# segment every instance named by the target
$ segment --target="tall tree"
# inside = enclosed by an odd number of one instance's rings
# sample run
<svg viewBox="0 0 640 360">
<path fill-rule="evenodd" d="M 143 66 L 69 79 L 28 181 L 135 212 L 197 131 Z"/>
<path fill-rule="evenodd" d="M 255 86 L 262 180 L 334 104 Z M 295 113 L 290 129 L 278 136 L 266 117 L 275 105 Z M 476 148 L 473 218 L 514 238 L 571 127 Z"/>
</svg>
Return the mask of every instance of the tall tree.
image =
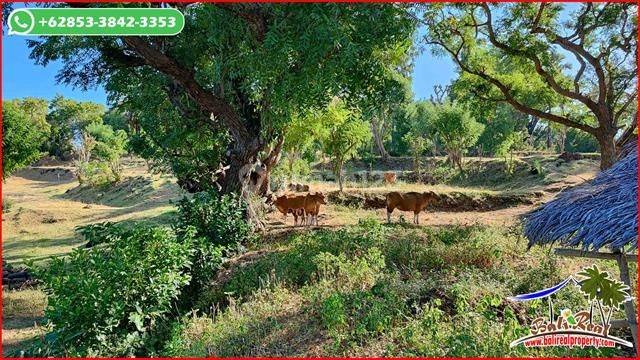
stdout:
<svg viewBox="0 0 640 360">
<path fill-rule="evenodd" d="M 452 5 L 436 4 L 422 8 L 416 15 L 427 28 L 425 39 L 428 44 L 434 45 L 434 51 L 449 54 L 461 71 L 482 80 L 484 90 L 499 94 L 498 100 L 508 103 L 520 112 L 587 132 L 597 139 L 601 150 L 601 169 L 607 169 L 614 163 L 616 156 L 615 136 L 623 124 L 634 124 L 632 106 L 637 100 L 637 8 L 634 4 L 610 3 L 602 4 L 584 3 L 573 13 L 563 18 L 563 4 L 535 3 L 501 4 L 477 3 Z M 551 91 L 589 111 L 596 120 L 597 125 L 589 125 L 579 114 L 561 113 L 559 108 L 544 108 L 527 104 L 527 84 L 532 79 L 520 77 L 522 73 L 532 73 Z M 511 74 L 496 71 L 496 62 L 502 59 L 520 63 L 525 70 Z M 562 60 L 563 54 L 567 54 L 579 64 L 577 71 L 571 71 Z"/>
<path fill-rule="evenodd" d="M 358 110 L 347 108 L 342 101 L 337 100 L 333 103 L 324 111 L 319 112 L 316 117 L 315 121 L 322 124 L 322 132 L 320 135 L 323 151 L 332 159 L 333 171 L 338 181 L 340 191 L 343 191 L 344 176 L 343 167 L 345 162 L 357 154 L 357 151 L 370 139 L 371 135 L 369 131 L 367 122 L 363 120 Z"/>
<path fill-rule="evenodd" d="M 385 57 L 377 56 L 390 48 L 407 47 L 415 25 L 400 7 L 378 4 L 250 4 L 200 3 L 187 5 L 175 5 L 185 13 L 186 25 L 179 35 L 169 38 L 128 37 L 114 38 L 86 37 L 40 39 L 30 43 L 33 57 L 40 65 L 52 60 L 63 60 L 64 66 L 58 77 L 62 82 L 83 87 L 104 83 L 115 102 L 130 95 L 113 82 L 114 77 L 136 79 L 141 72 L 148 72 L 164 81 L 163 93 L 157 96 L 188 98 L 211 124 L 198 127 L 214 126 L 230 135 L 223 161 L 230 166 L 223 181 L 223 192 L 239 191 L 241 187 L 241 170 L 257 162 L 262 153 L 262 162 L 268 169 L 278 157 L 279 136 L 292 113 L 305 108 L 323 108 L 335 94 L 349 101 L 356 101 L 364 93 L 374 94 L 384 86 Z M 168 86 L 174 87 L 175 93 L 169 93 Z"/>
<path fill-rule="evenodd" d="M 50 111 L 47 115 L 47 120 L 50 125 L 51 130 L 47 146 L 48 150 L 51 155 L 61 159 L 67 159 L 71 158 L 73 151 L 73 141 L 80 139 L 82 130 L 88 125 L 96 123 L 102 123 L 102 118 L 106 110 L 103 105 L 91 102 L 80 102 L 57 95 L 49 104 Z"/>
<path fill-rule="evenodd" d="M 466 151 L 475 144 L 482 133 L 484 129 L 484 125 L 475 121 L 468 111 L 458 104 L 448 102 L 441 105 L 436 105 L 434 111 L 434 117 L 432 121 L 432 126 L 438 137 L 442 142 L 447 153 L 448 159 L 453 166 L 457 165 L 462 172 L 462 158 Z"/>
<path fill-rule="evenodd" d="M 39 158 L 43 154 L 40 149 L 49 132 L 49 126 L 45 119 L 47 104 L 46 99 L 26 98 L 21 100 L 10 100 L 2 102 L 2 176 L 3 180 L 10 176 L 12 173 L 28 165 Z"/>
</svg>

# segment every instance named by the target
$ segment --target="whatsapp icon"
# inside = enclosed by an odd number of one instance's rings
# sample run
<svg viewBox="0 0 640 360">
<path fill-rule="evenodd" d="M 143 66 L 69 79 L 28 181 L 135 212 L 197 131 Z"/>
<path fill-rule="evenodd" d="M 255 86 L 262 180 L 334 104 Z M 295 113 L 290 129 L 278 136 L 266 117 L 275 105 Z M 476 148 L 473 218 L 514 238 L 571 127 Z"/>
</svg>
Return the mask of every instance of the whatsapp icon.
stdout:
<svg viewBox="0 0 640 360">
<path fill-rule="evenodd" d="M 8 19 L 9 35 L 15 34 L 16 35 L 28 35 L 33 29 L 35 25 L 35 19 L 33 15 L 29 9 L 15 9 L 10 15 Z"/>
</svg>

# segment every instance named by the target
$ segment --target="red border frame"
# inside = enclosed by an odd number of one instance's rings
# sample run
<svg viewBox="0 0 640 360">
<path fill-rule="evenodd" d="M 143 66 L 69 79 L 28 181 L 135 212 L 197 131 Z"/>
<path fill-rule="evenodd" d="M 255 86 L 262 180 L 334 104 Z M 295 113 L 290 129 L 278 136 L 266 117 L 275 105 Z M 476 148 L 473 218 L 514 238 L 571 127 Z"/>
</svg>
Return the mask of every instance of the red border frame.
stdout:
<svg viewBox="0 0 640 360">
<path fill-rule="evenodd" d="M 201 2 L 211 2 L 230 3 L 251 2 L 290 3 L 294 2 L 299 3 L 327 2 L 348 3 L 363 3 L 404 2 L 408 3 L 425 2 L 482 2 L 478 0 L 452 0 L 448 1 L 422 0 L 413 1 L 409 0 L 390 1 L 384 0 L 341 0 L 337 1 L 325 0 L 295 0 L 291 1 L 281 0 L 256 0 L 252 1 L 234 0 L 206 0 Z M 519 358 L 506 357 L 502 358 L 478 357 L 458 358 L 445 357 L 441 358 L 424 358 L 427 359 L 530 359 L 576 359 L 574 358 L 523 357 Z M 85 1 L 79 0 L 70 0 L 66 2 L 87 2 L 106 3 L 129 2 L 133 3 L 144 2 L 150 2 L 142 0 L 89 0 Z M 547 0 L 538 1 L 530 0 L 508 1 L 504 0 L 492 1 L 495 2 L 555 2 L 574 3 L 587 2 L 578 0 L 553 1 Z M 277 357 L 273 359 L 347 359 L 338 357 L 302 358 L 287 358 Z M 618 0 L 611 0 L 608 2 L 629 3 L 635 3 L 640 8 L 640 1 Z M 640 276 L 638 276 L 637 290 L 635 295 L 636 303 L 640 298 Z M 0 58 L 0 98 L 2 98 L 2 62 Z M 0 3 L 0 9 L 2 9 L 4 3 L 16 3 L 24 1 L 8 0 L 2 0 Z M 0 351 L 2 351 L 2 319 L 0 316 Z M 612 357 L 598 359 L 636 359 L 638 358 Z M 640 194 L 638 194 L 637 203 L 638 214 L 640 212 Z M 640 313 L 636 307 L 636 323 L 639 323 Z M 357 359 L 384 359 L 382 358 L 357 357 L 353 357 Z M 0 167 L 2 164 L 2 147 L 0 144 Z M 63 1 L 45 0 L 40 2 L 54 3 Z M 196 2 L 192 0 L 176 0 L 175 2 Z M 227 359 L 257 359 L 255 358 L 247 358 L 236 357 Z M 0 194 L 2 194 L 3 181 L 0 181 Z M 640 144 L 640 131 L 638 131 L 637 140 Z M 637 100 L 638 108 L 640 108 L 640 95 Z M 3 25 L 3 20 L 0 16 L 0 29 Z M 0 54 L 2 51 L 2 41 L 0 37 Z M 2 300 L 0 297 L 0 313 L 2 310 Z M 2 223 L 0 223 L 0 236 L 2 231 Z M 2 258 L 2 248 L 0 247 L 0 258 Z M 129 359 L 127 358 L 106 358 L 109 359 Z M 201 359 L 199 358 L 179 358 L 182 359 Z M 416 359 L 414 358 L 394 358 L 397 359 Z M 637 35 L 639 41 L 640 39 L 640 30 Z M 638 70 L 638 76 L 640 79 L 640 67 Z M 2 117 L 0 114 L 0 124 L 2 124 Z M 2 129 L 0 129 L 0 139 L 2 136 Z M 590 2 L 606 2 L 598 0 Z M 0 101 L 0 112 L 2 109 L 2 104 Z M 156 0 L 151 0 L 151 2 L 161 2 Z M 3 216 L 0 212 L 0 222 Z M 640 224 L 637 231 L 640 233 Z M 0 287 L 3 281 L 0 278 Z M 636 262 L 637 271 L 639 264 Z M 3 201 L 0 197 L 0 205 Z M 3 241 L 0 237 L 0 245 Z M 640 175 L 640 168 L 637 173 Z M 36 358 L 25 358 L 28 359 L 38 359 Z M 640 149 L 637 150 L 640 155 Z M 636 57 L 638 60 L 638 53 Z"/>
</svg>

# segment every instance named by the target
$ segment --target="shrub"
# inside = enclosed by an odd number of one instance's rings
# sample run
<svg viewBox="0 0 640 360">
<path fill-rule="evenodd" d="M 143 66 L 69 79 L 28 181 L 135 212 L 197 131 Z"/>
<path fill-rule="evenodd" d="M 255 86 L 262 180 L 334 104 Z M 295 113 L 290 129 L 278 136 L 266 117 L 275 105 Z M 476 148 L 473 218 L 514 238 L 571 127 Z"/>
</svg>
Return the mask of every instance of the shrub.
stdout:
<svg viewBox="0 0 640 360">
<path fill-rule="evenodd" d="M 371 340 L 371 337 L 380 335 L 388 331 L 402 319 L 404 315 L 408 314 L 408 307 L 396 289 L 384 281 L 377 284 L 368 290 L 358 290 L 349 293 L 335 292 L 322 301 L 318 307 L 319 311 L 318 315 L 321 322 L 334 340 L 334 345 L 338 348 L 346 343 L 353 342 L 361 345 Z"/>
<path fill-rule="evenodd" d="M 183 198 L 178 205 L 178 218 L 176 228 L 177 234 L 182 237 L 192 238 L 194 251 L 193 258 L 193 279 L 190 292 L 198 292 L 205 283 L 210 280 L 219 268 L 224 258 L 243 249 L 244 245 L 252 241 L 253 237 L 252 228 L 245 220 L 245 205 L 236 195 L 226 195 L 220 196 L 214 191 L 195 193 L 192 198 Z"/>
<path fill-rule="evenodd" d="M 200 237 L 205 237 L 212 245 L 235 246 L 239 244 L 245 244 L 251 239 L 252 230 L 249 224 L 245 220 L 245 215 L 246 207 L 242 200 L 234 194 L 226 194 L 221 196 L 213 191 L 195 193 L 192 198 L 184 198 L 179 202 L 178 207 L 179 213 L 177 225 L 178 233 L 184 233 L 187 228 L 192 226 L 196 231 L 195 236 Z"/>
<path fill-rule="evenodd" d="M 120 178 L 119 174 L 114 173 L 108 163 L 100 161 L 90 161 L 86 162 L 78 161 L 75 163 L 76 167 L 76 173 L 78 180 L 81 185 L 87 185 L 93 187 L 103 187 L 118 181 Z"/>
<path fill-rule="evenodd" d="M 46 336 L 47 344 L 56 355 L 108 356 L 132 356 L 149 346 L 149 342 L 154 338 L 150 335 L 172 311 L 172 305 L 181 293 L 181 289 L 190 281 L 190 241 L 180 242 L 171 231 L 161 228 L 138 227 L 123 232 L 109 240 L 110 246 L 75 250 L 66 258 L 52 260 L 47 269 L 37 269 L 36 274 L 43 284 L 43 290 L 48 296 L 48 306 L 44 312 L 53 330 Z"/>
<path fill-rule="evenodd" d="M 87 242 L 85 247 L 92 247 L 103 243 L 107 243 L 119 238 L 125 231 L 116 223 L 110 222 L 94 223 L 76 227 L 75 230 L 78 234 L 82 235 Z"/>
</svg>

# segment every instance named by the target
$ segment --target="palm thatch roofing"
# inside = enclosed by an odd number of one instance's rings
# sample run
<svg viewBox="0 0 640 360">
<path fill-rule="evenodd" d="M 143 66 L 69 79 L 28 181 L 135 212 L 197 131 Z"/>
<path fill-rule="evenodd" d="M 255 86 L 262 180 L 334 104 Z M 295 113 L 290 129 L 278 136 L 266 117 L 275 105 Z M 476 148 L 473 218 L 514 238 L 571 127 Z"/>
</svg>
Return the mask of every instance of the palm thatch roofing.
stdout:
<svg viewBox="0 0 640 360">
<path fill-rule="evenodd" d="M 525 235 L 529 240 L 529 246 L 559 242 L 562 246 L 580 247 L 585 251 L 597 251 L 605 246 L 612 250 L 637 248 L 638 210 L 638 191 L 637 144 L 634 140 L 623 152 L 624 156 L 611 168 L 598 174 L 592 181 L 560 193 L 555 199 L 525 216 Z"/>
</svg>

